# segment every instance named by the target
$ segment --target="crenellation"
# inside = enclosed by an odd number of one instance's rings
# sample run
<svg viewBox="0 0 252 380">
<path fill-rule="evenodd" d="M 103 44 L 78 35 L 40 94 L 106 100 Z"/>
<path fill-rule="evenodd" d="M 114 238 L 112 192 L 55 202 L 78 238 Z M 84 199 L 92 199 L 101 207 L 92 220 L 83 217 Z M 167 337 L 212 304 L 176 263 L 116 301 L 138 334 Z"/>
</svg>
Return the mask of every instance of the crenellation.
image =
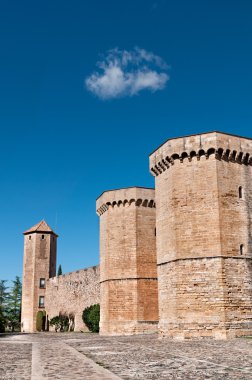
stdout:
<svg viewBox="0 0 252 380">
<path fill-rule="evenodd" d="M 236 137 L 218 132 L 214 132 L 195 136 L 190 136 L 186 138 L 179 138 L 170 140 L 165 143 L 156 151 L 150 156 L 150 170 L 153 175 L 157 176 L 166 170 L 178 160 L 182 163 L 187 160 L 191 161 L 195 157 L 199 160 L 203 157 L 209 158 L 209 156 L 214 155 L 216 159 L 235 162 L 246 165 L 252 165 L 252 141 L 241 137 Z"/>
<path fill-rule="evenodd" d="M 145 197 L 149 195 L 143 190 L 150 190 L 148 189 L 139 188 L 135 188 L 128 188 L 108 191 L 103 193 L 97 200 L 97 208 L 96 206 L 97 214 L 100 216 L 106 212 L 109 208 L 120 207 L 127 207 L 133 205 L 147 207 L 151 207 L 149 208 L 155 207 L 155 200 L 147 198 Z M 141 198 L 137 198 L 134 189 L 140 190 L 138 196 L 141 196 Z"/>
</svg>

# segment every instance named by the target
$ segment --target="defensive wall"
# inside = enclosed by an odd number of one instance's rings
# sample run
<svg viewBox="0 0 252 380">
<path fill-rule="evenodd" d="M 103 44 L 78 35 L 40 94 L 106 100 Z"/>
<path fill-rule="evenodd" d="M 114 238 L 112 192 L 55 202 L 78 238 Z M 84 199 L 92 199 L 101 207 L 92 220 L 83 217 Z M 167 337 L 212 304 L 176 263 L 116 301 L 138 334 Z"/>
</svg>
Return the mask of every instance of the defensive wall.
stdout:
<svg viewBox="0 0 252 380">
<path fill-rule="evenodd" d="M 87 327 L 84 324 L 82 318 L 82 313 L 85 308 L 94 304 L 100 304 L 100 271 L 99 266 L 96 266 L 83 269 L 47 279 L 46 283 L 45 298 L 45 308 L 49 320 L 57 315 L 62 314 L 74 316 L 74 331 L 88 331 Z M 49 327 L 52 331 L 55 328 Z"/>
<path fill-rule="evenodd" d="M 206 337 L 225 339 L 252 334 L 252 140 L 219 132 L 211 132 L 168 140 L 150 155 L 150 171 L 155 177 L 155 189 L 136 187 L 105 191 L 96 201 L 96 210 L 100 220 L 100 267 L 94 267 L 51 278 L 55 274 L 56 262 L 56 235 L 44 221 L 24 233 L 25 239 L 22 320 L 22 331 L 34 332 L 37 310 L 46 310 L 48 319 L 60 314 L 75 316 L 75 330 L 85 330 L 82 320 L 82 313 L 85 307 L 98 302 L 101 306 L 100 333 L 104 335 L 119 335 L 156 332 L 158 326 L 160 336 L 180 339 Z M 42 286 L 46 278 L 46 287 Z"/>
</svg>

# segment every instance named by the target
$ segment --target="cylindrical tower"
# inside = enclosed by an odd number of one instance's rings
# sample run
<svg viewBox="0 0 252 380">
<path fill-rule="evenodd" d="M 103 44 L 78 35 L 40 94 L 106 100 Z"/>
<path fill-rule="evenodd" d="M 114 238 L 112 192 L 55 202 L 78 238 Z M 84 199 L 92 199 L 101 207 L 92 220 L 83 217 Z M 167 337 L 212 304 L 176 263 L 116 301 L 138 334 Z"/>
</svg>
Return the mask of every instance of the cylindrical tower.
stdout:
<svg viewBox="0 0 252 380">
<path fill-rule="evenodd" d="M 135 187 L 105 192 L 97 199 L 96 209 L 100 219 L 100 270 L 101 292 L 101 308 L 100 331 L 101 335 L 120 335 L 153 332 L 157 330 L 158 312 L 158 304 L 156 258 L 155 217 L 155 191 L 151 189 Z"/>
<path fill-rule="evenodd" d="M 159 292 L 159 330 L 161 335 L 183 339 L 184 338 L 209 336 L 222 339 L 252 333 L 252 168 L 251 164 L 252 140 L 217 132 L 208 133 L 169 140 L 150 155 L 150 170 L 155 175 L 156 189 L 156 207 L 157 253 Z"/>
</svg>

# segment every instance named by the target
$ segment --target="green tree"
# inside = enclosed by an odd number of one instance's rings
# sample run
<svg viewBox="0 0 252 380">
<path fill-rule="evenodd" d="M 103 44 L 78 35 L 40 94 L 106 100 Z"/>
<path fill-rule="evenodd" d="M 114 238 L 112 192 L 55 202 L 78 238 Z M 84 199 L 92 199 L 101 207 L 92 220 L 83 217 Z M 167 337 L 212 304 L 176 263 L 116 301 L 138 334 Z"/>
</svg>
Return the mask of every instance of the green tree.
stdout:
<svg viewBox="0 0 252 380">
<path fill-rule="evenodd" d="M 85 308 L 83 312 L 82 317 L 83 321 L 88 328 L 91 332 L 99 332 L 100 311 L 100 305 L 98 304 L 94 304 L 89 307 Z"/>
<path fill-rule="evenodd" d="M 50 325 L 55 327 L 55 328 L 56 333 L 59 329 L 61 331 L 59 332 L 64 332 L 68 331 L 69 327 L 69 317 L 65 314 L 61 314 L 58 316 L 53 317 L 50 321 Z"/>
<path fill-rule="evenodd" d="M 36 330 L 40 332 L 40 331 L 44 331 L 45 329 L 45 324 L 46 312 L 44 311 L 38 311 L 36 317 Z"/>
<path fill-rule="evenodd" d="M 6 319 L 6 315 L 5 315 L 7 303 L 8 293 L 8 288 L 6 285 L 7 280 L 0 280 L 0 332 L 4 332 L 5 331 Z"/>
<path fill-rule="evenodd" d="M 8 287 L 4 284 L 8 281 L 6 280 L 0 280 L 0 307 L 2 308 L 2 312 L 4 312 L 4 307 L 5 307 L 8 294 L 8 290 L 7 292 Z"/>
<path fill-rule="evenodd" d="M 3 314 L 2 308 L 0 305 L 0 333 L 6 332 L 5 331 L 5 318 Z"/>
<path fill-rule="evenodd" d="M 58 268 L 57 276 L 58 276 L 62 275 L 62 268 L 61 263 Z"/>
<path fill-rule="evenodd" d="M 17 275 L 16 278 L 13 282 L 12 280 L 13 285 L 11 288 L 6 300 L 6 305 L 5 312 L 7 323 L 11 330 L 13 332 L 20 327 L 21 315 L 21 303 L 22 289 L 22 285 L 19 277 Z"/>
</svg>

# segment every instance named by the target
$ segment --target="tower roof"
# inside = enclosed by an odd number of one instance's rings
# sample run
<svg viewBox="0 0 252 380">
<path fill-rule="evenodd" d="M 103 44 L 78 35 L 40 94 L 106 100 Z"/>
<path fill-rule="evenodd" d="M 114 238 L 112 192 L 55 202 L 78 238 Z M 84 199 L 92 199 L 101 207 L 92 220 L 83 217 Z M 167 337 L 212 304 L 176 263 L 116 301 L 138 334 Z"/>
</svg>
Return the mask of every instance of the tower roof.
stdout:
<svg viewBox="0 0 252 380">
<path fill-rule="evenodd" d="M 42 233 L 42 232 L 46 233 L 50 233 L 53 234 L 58 237 L 58 236 L 51 228 L 46 222 L 44 219 L 37 224 L 32 227 L 24 232 L 22 233 L 25 235 L 38 232 Z"/>
</svg>

